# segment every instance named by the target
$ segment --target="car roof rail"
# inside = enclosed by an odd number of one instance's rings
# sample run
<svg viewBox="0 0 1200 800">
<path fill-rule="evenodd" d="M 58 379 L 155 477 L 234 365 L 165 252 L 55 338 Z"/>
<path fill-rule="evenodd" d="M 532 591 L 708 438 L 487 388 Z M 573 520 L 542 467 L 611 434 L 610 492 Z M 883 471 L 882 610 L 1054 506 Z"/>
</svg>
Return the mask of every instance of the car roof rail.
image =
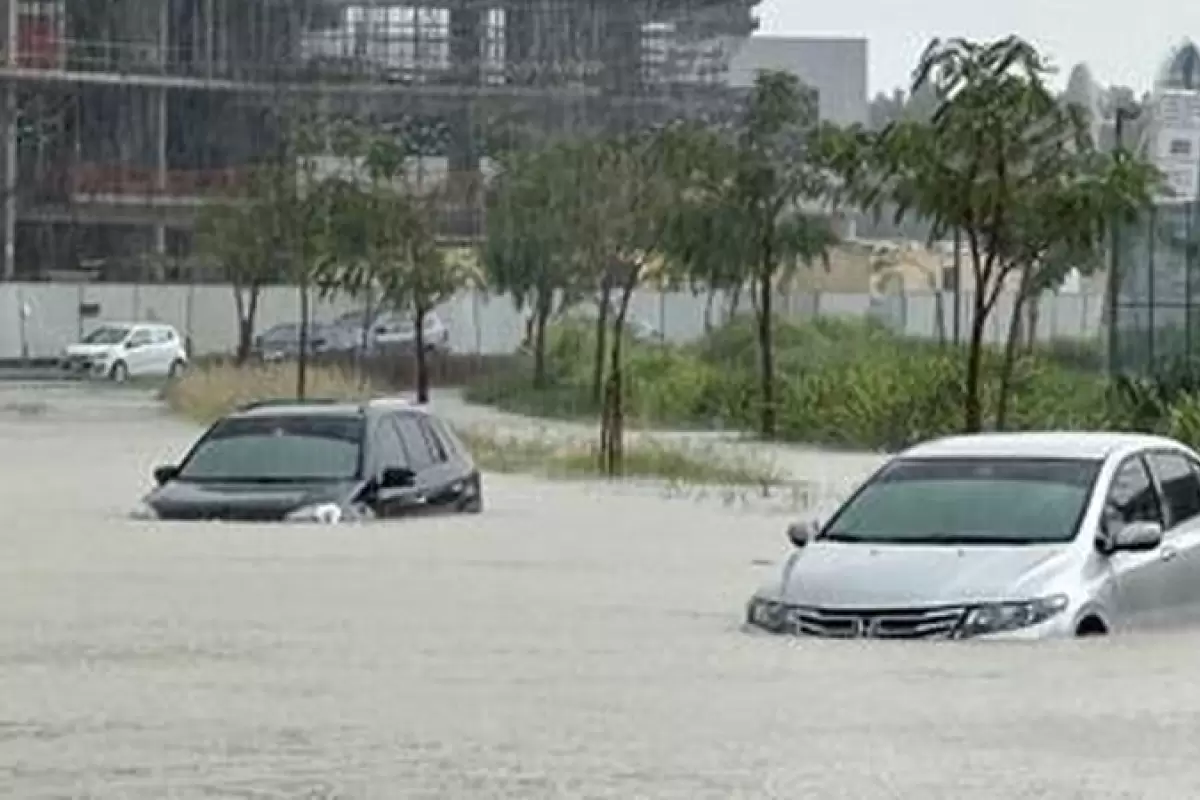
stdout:
<svg viewBox="0 0 1200 800">
<path fill-rule="evenodd" d="M 262 408 L 292 406 L 317 405 L 329 405 L 348 402 L 335 398 L 307 398 L 303 399 L 289 398 L 272 398 L 254 401 L 238 406 L 237 411 L 248 411 Z"/>
</svg>

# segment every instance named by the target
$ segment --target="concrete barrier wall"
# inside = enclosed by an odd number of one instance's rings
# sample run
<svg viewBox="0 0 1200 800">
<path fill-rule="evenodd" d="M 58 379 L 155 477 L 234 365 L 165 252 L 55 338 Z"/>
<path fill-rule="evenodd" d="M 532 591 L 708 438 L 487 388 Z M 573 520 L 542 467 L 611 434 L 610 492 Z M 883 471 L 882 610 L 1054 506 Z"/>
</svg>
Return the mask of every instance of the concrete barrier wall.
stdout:
<svg viewBox="0 0 1200 800">
<path fill-rule="evenodd" d="M 196 354 L 230 352 L 236 346 L 236 314 L 231 287 L 219 285 L 0 283 L 0 359 L 52 357 L 100 321 L 159 321 L 172 324 L 191 339 Z M 866 294 L 794 293 L 775 299 L 779 315 L 802 320 L 817 316 L 874 317 L 909 336 L 934 338 L 938 335 L 936 297 L 931 293 L 872 297 Z M 524 330 L 523 319 L 510 299 L 466 291 L 437 309 L 451 332 L 451 347 L 460 353 L 511 353 L 520 343 Z M 632 299 L 631 314 L 657 327 L 670 341 L 685 342 L 701 336 L 704 330 L 707 296 L 684 292 L 641 291 Z M 1097 339 L 1102 328 L 1103 298 L 1097 294 L 1048 295 L 1040 305 L 1038 339 Z M 273 287 L 263 291 L 257 322 L 258 330 L 299 319 L 299 293 L 294 287 Z M 1004 340 L 1011 299 L 1001 298 L 987 330 L 988 341 L 999 342 Z M 356 306 L 349 298 L 323 303 L 314 299 L 314 317 L 325 321 Z M 942 301 L 946 333 L 952 335 L 954 297 L 947 292 Z M 728 313 L 727 299 L 719 295 L 713 306 L 713 323 L 720 324 Z M 965 335 L 970 324 L 971 298 L 964 296 L 960 322 Z M 85 319 L 80 310 L 84 304 L 98 304 L 99 316 Z M 742 298 L 741 311 L 750 311 L 749 298 Z"/>
</svg>

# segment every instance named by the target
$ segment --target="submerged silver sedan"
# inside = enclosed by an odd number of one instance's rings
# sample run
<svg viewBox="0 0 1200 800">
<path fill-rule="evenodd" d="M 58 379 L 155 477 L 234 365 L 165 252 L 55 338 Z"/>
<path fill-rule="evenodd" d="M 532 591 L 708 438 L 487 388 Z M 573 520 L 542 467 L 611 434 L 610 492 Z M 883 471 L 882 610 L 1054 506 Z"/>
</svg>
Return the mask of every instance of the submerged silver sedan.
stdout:
<svg viewBox="0 0 1200 800">
<path fill-rule="evenodd" d="M 922 639 L 1029 638 L 1100 635 L 1119 630 L 1200 622 L 1200 455 L 1176 441 L 1154 436 L 1112 433 L 1013 433 L 950 437 L 918 445 L 892 458 L 829 517 L 795 524 L 787 532 L 795 548 L 776 577 L 755 594 L 747 608 L 748 626 L 775 633 L 817 637 Z"/>
</svg>

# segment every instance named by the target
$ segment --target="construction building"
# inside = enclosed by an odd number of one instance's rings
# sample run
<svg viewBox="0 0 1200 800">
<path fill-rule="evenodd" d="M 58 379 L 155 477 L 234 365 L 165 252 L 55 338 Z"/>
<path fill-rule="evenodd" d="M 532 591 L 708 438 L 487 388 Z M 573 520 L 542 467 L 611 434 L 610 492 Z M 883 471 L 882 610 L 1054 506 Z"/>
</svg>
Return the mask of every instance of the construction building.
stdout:
<svg viewBox="0 0 1200 800">
<path fill-rule="evenodd" d="M 333 0 L 0 0 L 0 242 L 0 280 L 87 276 L 102 280 L 170 280 L 184 278 L 197 207 L 235 184 L 248 166 L 271 158 L 280 140 L 278 108 L 299 98 L 335 113 L 359 115 L 402 130 L 437 179 L 474 185 L 496 136 L 516 136 L 521 131 L 624 124 L 719 112 L 733 102 L 725 77 L 730 56 L 728 44 L 752 33 L 754 0 L 442 0 L 438 6 Z M 462 206 L 444 220 L 446 237 L 470 240 L 481 230 L 476 195 L 464 190 Z"/>
</svg>

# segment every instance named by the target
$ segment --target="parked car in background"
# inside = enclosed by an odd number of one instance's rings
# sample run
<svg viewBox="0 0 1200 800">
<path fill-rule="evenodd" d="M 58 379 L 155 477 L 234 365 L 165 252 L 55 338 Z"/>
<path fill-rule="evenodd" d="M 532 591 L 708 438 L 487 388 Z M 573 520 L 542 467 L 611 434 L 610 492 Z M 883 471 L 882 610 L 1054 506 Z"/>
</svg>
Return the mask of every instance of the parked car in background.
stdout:
<svg viewBox="0 0 1200 800">
<path fill-rule="evenodd" d="M 383 398 L 360 404 L 320 401 L 301 402 L 289 401 L 252 404 L 218 421 L 205 432 L 177 465 L 160 467 L 153 472 L 157 487 L 147 495 L 136 517 L 171 520 L 287 521 L 332 524 L 341 522 L 433 512 L 480 513 L 483 509 L 482 477 L 466 447 L 450 427 L 430 411 L 398 399 Z"/>
<path fill-rule="evenodd" d="M 1137 434 L 1064 432 L 996 434 L 951 437 L 916 446 L 890 460 L 827 519 L 793 525 L 788 534 L 795 549 L 778 575 L 753 597 L 746 612 L 749 626 L 777 633 L 819 637 L 931 639 L 1068 637 L 1097 635 L 1124 629 L 1155 628 L 1200 622 L 1200 456 L 1171 439 Z"/>
<path fill-rule="evenodd" d="M 416 329 L 410 314 L 391 313 L 377 321 L 373 333 L 375 346 L 382 351 L 398 350 L 411 353 L 416 347 Z M 427 352 L 447 352 L 449 348 L 449 330 L 436 312 L 429 312 L 424 318 L 422 343 Z"/>
<path fill-rule="evenodd" d="M 271 327 L 255 338 L 252 352 L 258 357 L 267 361 L 274 361 L 295 358 L 300 354 L 300 325 L 296 323 L 283 323 Z M 330 343 L 330 336 L 325 326 L 313 323 L 309 325 L 308 334 L 307 349 L 310 355 L 326 352 Z"/>
<path fill-rule="evenodd" d="M 412 352 L 416 339 L 413 322 L 410 314 L 392 311 L 385 311 L 373 316 L 366 341 L 368 354 L 374 355 L 384 352 Z M 339 352 L 355 352 L 361 350 L 363 345 L 363 327 L 365 312 L 358 310 L 339 315 L 327 328 L 331 350 Z M 444 352 L 449 350 L 449 330 L 435 311 L 425 316 L 423 343 L 428 352 Z"/>
<path fill-rule="evenodd" d="M 65 348 L 60 362 L 63 369 L 72 374 L 87 377 L 107 378 L 115 382 L 123 382 L 131 377 L 169 377 L 177 375 L 187 367 L 188 357 L 185 344 L 173 326 L 156 323 L 130 323 L 110 322 L 101 324 L 77 342 Z"/>
</svg>

